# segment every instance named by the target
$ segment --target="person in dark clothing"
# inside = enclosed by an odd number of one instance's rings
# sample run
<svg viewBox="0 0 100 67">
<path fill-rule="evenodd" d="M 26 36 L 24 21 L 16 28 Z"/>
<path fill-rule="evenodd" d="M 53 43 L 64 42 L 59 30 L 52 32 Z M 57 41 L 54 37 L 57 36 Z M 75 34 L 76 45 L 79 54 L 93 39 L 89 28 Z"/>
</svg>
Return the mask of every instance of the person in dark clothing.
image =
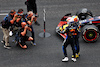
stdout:
<svg viewBox="0 0 100 67">
<path fill-rule="evenodd" d="M 13 35 L 13 31 L 15 30 L 12 30 L 16 27 L 21 27 L 21 23 L 23 20 L 22 15 L 23 17 L 23 9 L 19 9 L 15 15 L 14 16 L 12 20 L 11 21 L 12 26 L 10 30 L 10 34 L 8 35 L 12 36 Z"/>
<path fill-rule="evenodd" d="M 75 46 L 76 54 L 76 58 L 79 58 L 80 54 L 80 50 L 79 41 L 79 36 L 80 32 L 76 33 L 79 35 L 75 35 L 74 40 L 75 38 Z M 71 56 L 74 57 L 74 55 Z"/>
<path fill-rule="evenodd" d="M 3 40 L 0 42 L 4 43 L 4 48 L 10 49 L 12 47 L 10 46 L 9 45 L 9 27 L 11 26 L 11 22 L 13 18 L 14 14 L 15 16 L 16 11 L 15 10 L 11 10 L 10 12 L 4 19 L 1 23 L 2 23 L 2 28 L 4 36 L 3 35 Z"/>
<path fill-rule="evenodd" d="M 25 22 L 27 22 L 27 23 L 30 27 L 32 29 L 31 34 L 32 32 L 32 38 L 35 40 L 32 40 L 31 44 L 35 46 L 36 46 L 35 39 L 35 38 L 34 34 L 35 36 L 34 31 L 32 24 L 32 23 L 35 18 L 35 16 L 33 16 L 33 12 L 31 11 L 29 11 L 25 17 Z"/>
<path fill-rule="evenodd" d="M 77 27 L 77 35 L 74 35 L 75 45 L 76 54 L 76 58 L 79 58 L 80 54 L 80 50 L 79 41 L 80 29 L 79 20 L 78 16 L 74 16 L 76 15 L 72 16 L 72 18 L 74 18 L 74 26 Z M 75 21 L 76 18 L 78 20 Z M 74 55 L 71 56 L 74 57 Z"/>
<path fill-rule="evenodd" d="M 30 4 L 27 5 L 27 11 L 34 11 L 32 12 L 36 14 L 37 12 L 37 7 L 36 0 L 28 0 L 26 1 Z"/>
<path fill-rule="evenodd" d="M 34 20 L 35 24 L 39 26 L 40 25 L 37 21 L 37 7 L 36 0 L 28 0 L 24 3 L 27 5 L 27 12 L 32 11 L 33 11 L 33 12 L 35 15 L 35 19 Z"/>
<path fill-rule="evenodd" d="M 18 31 L 16 38 L 17 43 L 18 43 L 21 48 L 26 49 L 27 47 L 26 43 L 24 42 L 29 41 L 33 40 L 33 38 L 28 36 L 27 35 L 27 30 L 31 31 L 33 30 L 29 27 L 28 27 L 26 22 L 22 22 L 21 24 L 22 28 Z"/>
<path fill-rule="evenodd" d="M 73 52 L 72 62 L 73 60 L 75 63 L 76 59 L 76 55 L 77 49 L 80 49 L 76 46 L 78 45 L 78 41 L 77 38 L 78 40 L 77 36 L 79 33 L 78 29 L 78 25 L 75 23 L 78 22 L 78 17 L 76 15 L 73 19 L 73 16 L 66 19 L 70 21 L 69 23 L 67 20 L 68 24 L 67 23 L 68 27 L 66 27 L 66 29 L 60 32 L 62 33 L 66 33 L 67 34 L 66 38 L 63 43 L 63 46 L 62 47 L 65 58 L 61 60 L 64 62 L 64 61 L 68 61 L 69 60 L 67 56 L 67 53 L 66 48 L 68 45 L 69 44 L 70 44 Z"/>
<path fill-rule="evenodd" d="M 75 31 L 74 30 L 73 32 L 71 27 L 66 27 L 66 29 L 64 33 L 67 33 L 66 39 L 64 40 L 63 45 L 62 47 L 65 58 L 61 60 L 64 61 L 68 61 L 67 52 L 66 53 L 66 48 L 68 45 L 69 44 L 70 44 L 73 52 L 74 57 L 71 59 L 74 61 L 76 61 L 76 57 L 75 52 L 76 54 L 75 47 L 75 43 L 74 45 L 75 42 L 73 33 L 74 35 Z"/>
<path fill-rule="evenodd" d="M 23 20 L 22 15 L 23 17 L 23 9 L 19 9 L 18 11 L 14 16 L 12 21 L 10 22 L 13 24 L 18 27 L 21 27 L 21 23 Z"/>
</svg>

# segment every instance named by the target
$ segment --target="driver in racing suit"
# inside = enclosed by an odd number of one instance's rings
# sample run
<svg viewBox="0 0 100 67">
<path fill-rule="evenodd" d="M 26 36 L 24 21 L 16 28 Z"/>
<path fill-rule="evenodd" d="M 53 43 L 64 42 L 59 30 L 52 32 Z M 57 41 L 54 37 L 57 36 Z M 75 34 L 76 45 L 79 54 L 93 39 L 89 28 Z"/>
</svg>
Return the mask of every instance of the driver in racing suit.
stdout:
<svg viewBox="0 0 100 67">
<path fill-rule="evenodd" d="M 76 57 L 77 59 L 80 55 L 80 51 L 79 40 L 80 28 L 79 24 L 79 20 L 78 16 L 75 16 L 75 15 L 71 17 L 74 18 L 74 26 L 77 27 L 77 32 L 78 30 L 77 35 L 74 36 L 75 42 L 75 47 L 76 53 Z M 74 55 L 71 56 L 74 57 Z"/>
<path fill-rule="evenodd" d="M 72 50 L 73 51 L 73 57 L 72 57 L 72 61 L 74 61 L 75 62 L 76 61 L 76 53 L 77 53 L 77 48 L 80 49 L 77 47 L 77 44 L 78 44 L 78 39 L 77 36 L 79 32 L 78 32 L 78 27 L 77 24 L 75 22 L 78 21 L 78 18 L 76 18 L 77 16 L 73 16 L 68 18 L 67 20 L 68 22 L 67 22 L 67 25 L 68 27 L 66 27 L 66 29 L 62 31 L 61 31 L 61 33 L 67 33 L 66 39 L 64 40 L 64 42 L 63 42 L 63 46 L 62 45 L 63 52 L 65 57 L 64 59 L 62 59 L 62 61 L 68 61 L 69 60 L 67 56 L 66 48 L 68 46 L 68 44 L 71 44 Z M 74 17 L 75 17 L 75 18 Z M 75 18 L 76 18 L 76 19 Z M 70 21 L 69 21 L 70 20 Z"/>
</svg>

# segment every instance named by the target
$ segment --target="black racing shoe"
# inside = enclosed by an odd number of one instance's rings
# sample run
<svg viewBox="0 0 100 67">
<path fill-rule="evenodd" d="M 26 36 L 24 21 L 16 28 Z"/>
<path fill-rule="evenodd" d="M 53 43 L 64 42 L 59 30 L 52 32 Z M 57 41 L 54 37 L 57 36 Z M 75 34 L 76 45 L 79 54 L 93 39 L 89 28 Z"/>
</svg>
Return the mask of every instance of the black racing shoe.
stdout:
<svg viewBox="0 0 100 67">
<path fill-rule="evenodd" d="M 40 25 L 36 20 L 35 25 L 41 26 Z"/>
</svg>

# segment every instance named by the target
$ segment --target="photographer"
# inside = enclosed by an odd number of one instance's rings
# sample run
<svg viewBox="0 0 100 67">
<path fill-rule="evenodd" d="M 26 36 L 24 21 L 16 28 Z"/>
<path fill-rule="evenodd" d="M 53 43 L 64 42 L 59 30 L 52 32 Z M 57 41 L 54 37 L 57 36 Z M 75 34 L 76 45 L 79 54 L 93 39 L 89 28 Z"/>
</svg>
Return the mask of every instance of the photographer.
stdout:
<svg viewBox="0 0 100 67">
<path fill-rule="evenodd" d="M 23 18 L 23 9 L 19 9 L 17 13 L 16 13 L 11 21 L 11 24 L 12 26 L 10 30 L 10 34 L 8 35 L 12 36 L 13 34 L 14 28 L 16 27 L 18 27 L 16 28 L 21 27 L 21 23 L 23 20 L 22 16 Z"/>
<path fill-rule="evenodd" d="M 28 27 L 26 22 L 22 22 L 21 25 L 22 28 L 19 30 L 16 38 L 18 38 L 16 40 L 21 48 L 26 49 L 27 47 L 28 46 L 24 43 L 27 41 L 29 41 L 33 40 L 33 38 L 28 36 L 27 35 L 27 30 L 31 31 L 33 30 L 29 27 Z"/>
<path fill-rule="evenodd" d="M 18 11 L 14 16 L 12 22 L 11 20 L 11 24 L 13 24 L 18 27 L 21 27 L 21 23 L 23 20 L 23 9 L 19 9 Z"/>
<path fill-rule="evenodd" d="M 35 46 L 37 44 L 35 42 L 34 30 L 32 26 L 32 23 L 35 18 L 35 16 L 33 16 L 33 12 L 31 11 L 29 11 L 25 17 L 25 22 L 27 22 L 27 23 L 30 27 L 32 30 L 31 32 L 32 36 L 32 37 L 34 40 L 32 40 L 31 44 Z"/>
<path fill-rule="evenodd" d="M 4 36 L 3 35 L 3 40 L 0 42 L 4 43 L 4 48 L 10 49 L 12 47 L 10 46 L 9 45 L 9 27 L 11 26 L 11 22 L 13 18 L 14 14 L 15 16 L 16 11 L 15 10 L 11 10 L 10 12 L 4 19 L 1 23 L 2 23 L 2 28 Z"/>
<path fill-rule="evenodd" d="M 37 11 L 37 7 L 36 0 L 27 0 L 25 3 L 26 6 L 27 4 L 27 12 L 32 11 L 33 11 L 33 12 L 35 15 L 35 19 L 34 20 L 35 24 L 39 26 L 40 25 L 37 21 L 37 14 L 38 16 Z"/>
</svg>

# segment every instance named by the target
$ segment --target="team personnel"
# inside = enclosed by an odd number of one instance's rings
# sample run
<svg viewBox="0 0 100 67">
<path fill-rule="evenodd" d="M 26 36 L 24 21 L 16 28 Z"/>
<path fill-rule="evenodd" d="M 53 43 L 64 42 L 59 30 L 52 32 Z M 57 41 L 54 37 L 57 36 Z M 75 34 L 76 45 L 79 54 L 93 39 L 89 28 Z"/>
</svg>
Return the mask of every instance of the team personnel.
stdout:
<svg viewBox="0 0 100 67">
<path fill-rule="evenodd" d="M 13 29 L 16 27 L 21 27 L 21 21 L 23 21 L 22 17 L 23 15 L 23 9 L 19 9 L 15 15 L 14 16 L 12 20 L 11 21 L 11 27 L 9 35 L 12 36 L 13 34 Z"/>
<path fill-rule="evenodd" d="M 37 7 L 36 0 L 28 0 L 24 3 L 27 5 L 27 12 L 32 11 L 33 11 L 33 12 L 35 15 L 35 19 L 34 20 L 35 24 L 39 26 L 40 25 L 37 21 Z"/>
<path fill-rule="evenodd" d="M 19 30 L 17 35 L 19 36 L 17 36 L 18 40 L 17 40 L 20 47 L 24 49 L 28 48 L 27 47 L 26 43 L 24 42 L 33 40 L 33 38 L 28 36 L 27 35 L 27 30 L 31 31 L 33 30 L 29 27 L 28 27 L 26 22 L 22 22 L 21 25 L 22 28 Z"/>
<path fill-rule="evenodd" d="M 22 16 L 23 18 L 23 9 L 19 9 L 18 11 L 14 16 L 11 22 L 11 24 L 13 24 L 18 27 L 21 27 L 21 23 L 23 20 Z"/>
<path fill-rule="evenodd" d="M 36 45 L 35 41 L 34 30 L 32 26 L 32 23 L 35 18 L 35 16 L 33 16 L 33 12 L 31 11 L 29 11 L 25 17 L 25 20 L 32 30 L 32 32 L 31 30 L 33 40 L 32 40 L 31 44 L 35 46 Z"/>
<path fill-rule="evenodd" d="M 64 61 L 68 61 L 69 60 L 67 54 L 66 48 L 68 45 L 69 44 L 70 44 L 73 52 L 72 62 L 73 60 L 75 63 L 76 59 L 76 55 L 75 42 L 75 37 L 74 39 L 75 35 L 78 35 L 78 32 L 77 27 L 78 26 L 74 25 L 76 20 L 78 20 L 78 18 L 69 17 L 67 20 L 68 22 L 68 27 L 66 27 L 66 29 L 62 31 L 62 33 L 66 33 L 67 34 L 66 38 L 63 43 L 63 46 L 62 47 L 65 58 L 61 60 Z"/>
<path fill-rule="evenodd" d="M 4 43 L 4 48 L 10 49 L 11 47 L 9 44 L 9 27 L 11 26 L 11 22 L 13 18 L 14 14 L 15 16 L 16 11 L 15 10 L 11 10 L 10 12 L 4 19 L 1 23 L 2 23 L 2 28 L 4 36 L 3 35 L 3 40 L 0 42 Z"/>
</svg>

